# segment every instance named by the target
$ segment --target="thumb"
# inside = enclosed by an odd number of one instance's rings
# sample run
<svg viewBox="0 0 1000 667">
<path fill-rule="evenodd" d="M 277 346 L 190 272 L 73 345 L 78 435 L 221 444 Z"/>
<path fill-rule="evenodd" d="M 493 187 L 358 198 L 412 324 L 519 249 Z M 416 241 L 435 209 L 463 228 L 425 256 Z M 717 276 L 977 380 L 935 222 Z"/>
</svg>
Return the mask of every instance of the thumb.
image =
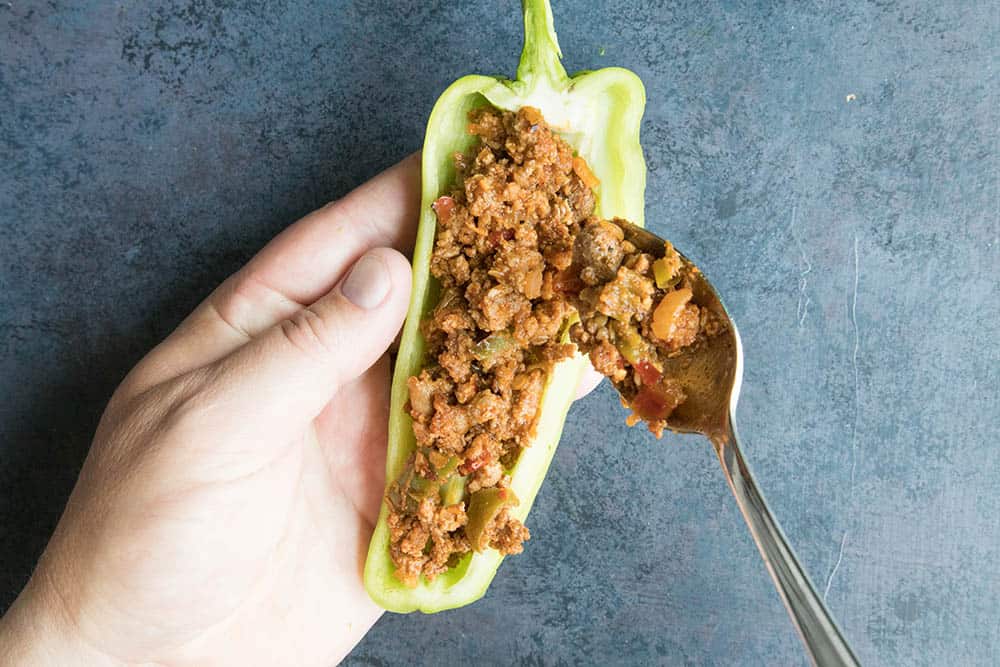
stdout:
<svg viewBox="0 0 1000 667">
<path fill-rule="evenodd" d="M 408 262 L 399 252 L 388 248 L 377 248 L 366 253 L 353 265 L 344 279 L 319 300 L 276 325 L 210 368 L 206 393 L 213 412 L 238 429 L 246 429 L 253 441 L 288 435 L 289 429 L 305 426 L 318 415 L 337 391 L 366 371 L 385 353 L 404 320 L 410 295 L 411 271 Z"/>
</svg>

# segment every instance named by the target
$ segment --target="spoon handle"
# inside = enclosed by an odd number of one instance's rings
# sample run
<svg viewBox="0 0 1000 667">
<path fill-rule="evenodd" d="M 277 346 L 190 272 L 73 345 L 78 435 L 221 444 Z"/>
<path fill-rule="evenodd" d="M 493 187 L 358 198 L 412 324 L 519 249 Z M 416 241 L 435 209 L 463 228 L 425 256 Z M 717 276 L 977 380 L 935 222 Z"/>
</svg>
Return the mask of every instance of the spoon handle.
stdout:
<svg viewBox="0 0 1000 667">
<path fill-rule="evenodd" d="M 820 667 L 835 666 L 858 666 L 858 661 L 789 545 L 780 526 L 772 515 L 741 452 L 733 419 L 730 415 L 727 441 L 715 446 L 724 474 L 782 600 L 814 664 Z"/>
</svg>

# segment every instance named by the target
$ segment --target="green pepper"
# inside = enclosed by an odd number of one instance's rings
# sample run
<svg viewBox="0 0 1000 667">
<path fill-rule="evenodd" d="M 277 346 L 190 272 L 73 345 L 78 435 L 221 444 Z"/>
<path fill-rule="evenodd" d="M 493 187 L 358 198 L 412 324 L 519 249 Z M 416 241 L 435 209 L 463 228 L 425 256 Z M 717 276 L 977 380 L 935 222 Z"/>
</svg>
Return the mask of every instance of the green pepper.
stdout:
<svg viewBox="0 0 1000 667">
<path fill-rule="evenodd" d="M 631 325 L 612 321 L 611 328 L 615 336 L 614 344 L 622 355 L 632 366 L 636 366 L 643 362 L 649 363 L 658 370 L 662 370 L 661 365 L 656 360 L 656 353 L 651 344 L 643 338 L 637 329 Z"/>
<path fill-rule="evenodd" d="M 477 139 L 467 132 L 469 111 L 488 104 L 511 112 L 527 105 L 539 108 L 548 123 L 583 157 L 598 180 L 596 214 L 606 218 L 621 217 L 642 225 L 646 169 L 638 137 L 645 100 L 644 88 L 635 73 L 619 68 L 606 68 L 569 77 L 560 62 L 561 54 L 554 29 L 551 9 L 547 0 L 523 0 L 525 40 L 515 81 L 471 74 L 456 81 L 438 99 L 428 121 L 422 156 L 422 207 L 413 258 L 413 283 L 411 301 L 396 360 L 391 397 L 386 475 L 387 485 L 398 479 L 415 447 L 411 418 L 405 408 L 408 399 L 407 378 L 419 373 L 425 361 L 425 343 L 419 332 L 420 322 L 433 310 L 441 290 L 428 271 L 435 238 L 436 216 L 432 204 L 454 184 L 456 176 L 452 158 L 455 152 L 467 153 Z M 387 610 L 435 612 L 470 604 L 484 594 L 504 557 L 492 549 L 464 556 L 455 567 L 428 583 L 423 579 L 411 589 L 396 579 L 389 551 L 388 504 L 384 502 L 365 563 L 364 581 L 371 598 Z M 540 411 L 536 437 L 511 468 L 511 490 L 522 502 L 510 511 L 517 519 L 525 520 L 553 456 L 586 358 L 580 355 L 557 365 L 548 379 Z"/>
<path fill-rule="evenodd" d="M 438 479 L 438 481 L 442 482 L 448 479 L 457 469 L 460 463 L 460 459 L 456 456 L 451 456 L 444 466 L 435 469 Z"/>
<path fill-rule="evenodd" d="M 480 362 L 487 363 L 492 362 L 499 356 L 510 349 L 516 346 L 516 342 L 512 334 L 508 332 L 497 332 L 490 335 L 477 343 L 471 352 Z"/>
<path fill-rule="evenodd" d="M 440 493 L 442 506 L 447 506 L 456 504 L 462 501 L 465 492 L 467 477 L 459 475 L 452 475 L 441 487 Z"/>
<path fill-rule="evenodd" d="M 418 475 L 413 475 L 409 487 L 411 497 L 419 500 L 428 497 L 438 491 L 440 485 L 434 480 L 428 480 Z"/>
<path fill-rule="evenodd" d="M 652 265 L 656 286 L 661 289 L 667 289 L 672 286 L 675 275 L 671 269 L 668 262 L 665 258 L 661 258 L 654 261 Z"/>
<path fill-rule="evenodd" d="M 682 263 L 678 254 L 674 249 L 671 243 L 665 242 L 664 255 L 652 263 L 652 267 L 656 285 L 660 289 L 669 289 L 677 285 L 681 279 L 680 271 Z"/>
<path fill-rule="evenodd" d="M 483 552 L 488 546 L 488 534 L 486 530 L 504 507 L 516 507 L 520 501 L 510 489 L 491 487 L 472 493 L 467 512 L 468 522 L 466 528 L 466 534 L 472 548 L 477 552 Z"/>
</svg>

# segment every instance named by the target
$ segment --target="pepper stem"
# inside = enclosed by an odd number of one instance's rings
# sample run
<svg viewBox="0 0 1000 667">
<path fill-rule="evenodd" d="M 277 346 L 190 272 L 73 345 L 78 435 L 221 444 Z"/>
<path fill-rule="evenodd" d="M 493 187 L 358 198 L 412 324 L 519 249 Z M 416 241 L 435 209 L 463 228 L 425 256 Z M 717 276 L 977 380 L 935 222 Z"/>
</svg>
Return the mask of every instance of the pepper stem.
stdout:
<svg viewBox="0 0 1000 667">
<path fill-rule="evenodd" d="M 553 85 L 567 80 L 567 74 L 560 61 L 562 56 L 554 26 L 553 16 L 549 0 L 522 0 L 524 16 L 524 43 L 517 74 L 518 80 L 528 83 L 541 76 Z"/>
</svg>

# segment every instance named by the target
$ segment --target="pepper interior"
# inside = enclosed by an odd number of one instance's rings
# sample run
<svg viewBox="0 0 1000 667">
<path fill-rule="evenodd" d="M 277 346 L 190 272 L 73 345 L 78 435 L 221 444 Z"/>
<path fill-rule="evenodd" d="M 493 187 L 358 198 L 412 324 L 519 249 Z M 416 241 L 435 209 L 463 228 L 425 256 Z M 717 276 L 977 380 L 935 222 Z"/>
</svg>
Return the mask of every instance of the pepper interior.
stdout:
<svg viewBox="0 0 1000 667">
<path fill-rule="evenodd" d="M 626 240 L 617 224 L 594 217 L 596 179 L 583 158 L 549 128 L 538 109 L 524 107 L 515 113 L 484 107 L 470 113 L 468 130 L 480 143 L 467 154 L 455 154 L 456 182 L 453 190 L 434 202 L 438 223 L 430 271 L 442 286 L 439 302 L 420 327 L 428 349 L 423 369 L 407 381 L 416 447 L 401 475 L 388 487 L 390 552 L 397 578 L 410 587 L 444 573 L 470 551 L 497 550 L 504 554 L 520 553 L 530 532 L 509 510 L 519 502 L 510 487 L 509 470 L 534 437 L 543 393 L 554 365 L 581 350 L 588 353 L 595 369 L 612 379 L 626 406 L 631 407 L 630 426 L 643 418 L 659 438 L 672 411 L 686 398 L 682 384 L 662 375 L 664 358 L 684 354 L 723 326 L 709 311 L 692 302 L 689 271 L 668 243 L 662 258 L 651 257 Z"/>
</svg>

